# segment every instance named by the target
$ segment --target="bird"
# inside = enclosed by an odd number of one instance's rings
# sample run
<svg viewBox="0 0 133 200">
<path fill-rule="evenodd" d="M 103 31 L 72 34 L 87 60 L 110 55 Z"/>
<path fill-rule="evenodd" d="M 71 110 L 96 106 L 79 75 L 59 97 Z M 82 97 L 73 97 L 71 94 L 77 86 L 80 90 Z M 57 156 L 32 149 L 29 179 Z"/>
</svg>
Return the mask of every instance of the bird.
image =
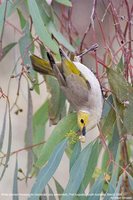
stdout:
<svg viewBox="0 0 133 200">
<path fill-rule="evenodd" d="M 47 50 L 47 54 L 48 60 L 45 60 L 33 54 L 30 55 L 31 62 L 34 70 L 43 74 L 54 76 L 56 77 L 63 92 L 67 99 L 73 107 L 77 113 L 77 120 L 78 124 L 81 134 L 79 137 L 79 140 L 84 143 L 85 141 L 85 136 L 87 132 L 95 127 L 99 122 L 101 118 L 103 105 L 103 98 L 100 84 L 98 80 L 94 74 L 89 68 L 78 61 L 79 60 L 71 61 L 70 59 L 63 50 L 62 48 L 59 48 L 59 53 L 61 58 L 61 62 L 55 62 L 55 60 L 51 52 Z"/>
</svg>

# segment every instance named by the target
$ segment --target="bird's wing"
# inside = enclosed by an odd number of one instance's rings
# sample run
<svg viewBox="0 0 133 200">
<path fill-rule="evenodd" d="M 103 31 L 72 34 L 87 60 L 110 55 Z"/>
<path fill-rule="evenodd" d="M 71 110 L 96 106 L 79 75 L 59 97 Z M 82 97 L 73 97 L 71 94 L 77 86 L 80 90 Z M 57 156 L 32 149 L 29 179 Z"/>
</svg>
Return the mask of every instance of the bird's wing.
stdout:
<svg viewBox="0 0 133 200">
<path fill-rule="evenodd" d="M 85 79 L 83 77 L 76 74 L 70 74 L 70 75 L 66 77 L 67 89 L 68 87 L 70 94 L 71 92 L 71 97 L 74 96 L 76 102 L 80 101 L 80 105 L 82 105 L 86 103 L 87 101 L 88 103 L 89 92 L 90 88 L 88 88 L 88 84 L 87 84 Z"/>
<path fill-rule="evenodd" d="M 66 80 L 67 78 L 67 83 L 68 81 L 69 80 L 74 78 L 74 80 L 75 78 L 77 82 L 80 82 L 81 86 L 85 88 L 83 89 L 89 89 L 91 88 L 88 80 L 86 79 L 82 73 L 77 67 L 67 56 L 64 51 L 60 48 L 59 50 L 62 62 L 62 68 L 60 68 L 60 71 L 63 75 Z"/>
</svg>

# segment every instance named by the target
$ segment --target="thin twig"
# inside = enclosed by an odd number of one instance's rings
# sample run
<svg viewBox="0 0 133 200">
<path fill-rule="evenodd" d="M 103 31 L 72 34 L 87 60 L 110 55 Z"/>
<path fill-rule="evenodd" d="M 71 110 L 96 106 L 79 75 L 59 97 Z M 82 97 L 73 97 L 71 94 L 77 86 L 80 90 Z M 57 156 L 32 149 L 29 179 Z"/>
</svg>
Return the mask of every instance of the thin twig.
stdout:
<svg viewBox="0 0 133 200">
<path fill-rule="evenodd" d="M 91 28 L 92 26 L 94 30 L 94 21 L 96 13 L 96 10 L 97 0 L 94 0 L 93 3 L 92 11 L 91 15 L 90 19 L 91 17 L 91 21 L 86 30 L 81 41 L 80 48 L 79 47 L 80 51 L 81 53 L 83 49 L 83 47 L 84 41 L 87 35 Z"/>
<path fill-rule="evenodd" d="M 113 160 L 113 155 L 111 151 L 109 149 L 106 143 L 105 137 L 104 136 L 99 126 L 98 126 L 100 134 L 99 137 L 101 141 L 108 153 L 109 156 L 108 167 L 110 164 L 114 159 Z"/>
<path fill-rule="evenodd" d="M 111 4 L 110 2 L 108 5 L 109 6 L 107 6 L 103 16 L 101 20 L 101 22 L 103 22 L 105 18 L 105 17 L 107 14 L 109 8 Z"/>
<path fill-rule="evenodd" d="M 13 154 L 17 154 L 23 151 L 27 151 L 32 149 L 45 143 L 47 141 L 42 141 L 42 142 L 35 144 L 22 148 L 19 149 L 15 151 L 11 152 L 10 156 L 15 155 Z M 7 155 L 7 154 L 2 155 L 4 156 L 0 156 L 1 159 L 5 158 Z"/>
<path fill-rule="evenodd" d="M 11 27 L 18 33 L 21 35 L 23 34 L 21 30 L 19 28 L 18 30 L 18 26 L 17 28 L 14 24 L 11 23 L 7 20 L 4 22 Z"/>
</svg>

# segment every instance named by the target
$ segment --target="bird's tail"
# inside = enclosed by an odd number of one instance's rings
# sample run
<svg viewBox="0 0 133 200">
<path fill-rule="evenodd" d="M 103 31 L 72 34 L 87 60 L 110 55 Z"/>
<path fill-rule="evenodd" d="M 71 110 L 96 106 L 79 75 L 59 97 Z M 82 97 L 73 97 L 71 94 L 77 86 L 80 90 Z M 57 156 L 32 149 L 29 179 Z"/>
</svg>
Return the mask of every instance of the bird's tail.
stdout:
<svg viewBox="0 0 133 200">
<path fill-rule="evenodd" d="M 34 70 L 42 74 L 56 76 L 54 69 L 56 68 L 57 69 L 56 72 L 58 71 L 59 73 L 59 70 L 62 75 L 62 76 L 66 77 L 73 73 L 73 74 L 80 75 L 80 72 L 75 65 L 69 58 L 61 48 L 59 48 L 60 58 L 61 56 L 61 62 L 55 62 L 53 57 L 51 53 L 49 52 L 47 52 L 48 61 L 38 57 L 39 56 L 33 55 L 35 54 L 30 55 L 31 62 Z"/>
<path fill-rule="evenodd" d="M 30 56 L 31 62 L 34 70 L 44 75 L 50 75 L 54 76 L 54 73 L 52 67 L 51 69 L 51 64 L 49 63 L 50 62 L 37 56 L 33 54 L 31 55 Z"/>
</svg>

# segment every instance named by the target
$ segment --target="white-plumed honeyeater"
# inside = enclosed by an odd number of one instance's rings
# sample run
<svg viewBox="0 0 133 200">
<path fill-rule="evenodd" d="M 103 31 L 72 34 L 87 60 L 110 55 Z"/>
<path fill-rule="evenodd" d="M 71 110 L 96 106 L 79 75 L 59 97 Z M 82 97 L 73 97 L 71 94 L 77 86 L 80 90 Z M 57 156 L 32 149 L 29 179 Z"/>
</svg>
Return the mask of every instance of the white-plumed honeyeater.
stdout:
<svg viewBox="0 0 133 200">
<path fill-rule="evenodd" d="M 46 74 L 54 76 L 57 78 L 61 88 L 65 95 L 68 100 L 72 105 L 77 112 L 77 114 L 78 124 L 81 131 L 80 141 L 85 143 L 85 135 L 87 131 L 91 129 L 97 125 L 101 117 L 102 112 L 103 102 L 102 94 L 99 82 L 98 80 L 91 70 L 89 69 L 84 65 L 79 62 L 72 62 L 60 47 L 59 51 L 61 58 L 61 62 L 55 62 L 55 61 L 51 53 L 47 52 L 48 61 L 45 60 L 38 57 L 34 55 L 31 55 L 31 60 L 34 70 L 35 70 L 43 74 Z"/>
</svg>

